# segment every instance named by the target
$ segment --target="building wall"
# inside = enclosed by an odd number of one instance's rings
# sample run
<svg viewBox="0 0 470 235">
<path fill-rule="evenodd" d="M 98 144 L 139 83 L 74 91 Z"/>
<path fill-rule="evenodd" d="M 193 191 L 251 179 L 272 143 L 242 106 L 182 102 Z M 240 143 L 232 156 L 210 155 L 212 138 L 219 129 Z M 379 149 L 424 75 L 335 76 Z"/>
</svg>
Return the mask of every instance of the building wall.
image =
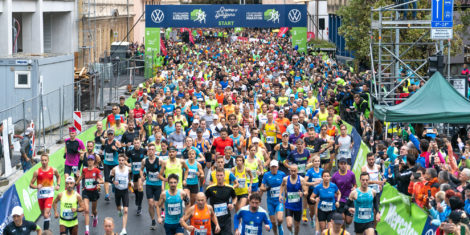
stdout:
<svg viewBox="0 0 470 235">
<path fill-rule="evenodd" d="M 320 19 L 324 19 L 325 23 L 324 26 L 324 30 L 320 30 L 319 28 L 317 33 L 317 27 L 316 12 L 316 5 L 317 1 L 312 1 L 308 3 L 308 5 L 307 9 L 309 17 L 307 26 L 308 28 L 308 32 L 314 32 L 315 34 L 315 38 L 317 39 L 328 40 L 328 22 L 327 5 L 327 1 L 325 0 L 323 1 L 318 1 L 318 18 Z"/>
<path fill-rule="evenodd" d="M 262 0 L 262 4 L 297 4 L 299 3 L 297 0 L 297 2 L 293 0 Z"/>
</svg>

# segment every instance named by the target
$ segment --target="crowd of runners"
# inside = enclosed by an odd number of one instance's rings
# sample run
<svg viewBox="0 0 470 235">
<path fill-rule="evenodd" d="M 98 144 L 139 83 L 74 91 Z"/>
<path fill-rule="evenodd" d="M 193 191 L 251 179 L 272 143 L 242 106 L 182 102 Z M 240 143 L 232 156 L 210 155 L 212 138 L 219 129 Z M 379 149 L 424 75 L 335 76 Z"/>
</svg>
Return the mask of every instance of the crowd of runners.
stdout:
<svg viewBox="0 0 470 235">
<path fill-rule="evenodd" d="M 114 234 L 114 224 L 119 222 L 122 234 L 138 234 L 126 231 L 128 216 L 150 216 L 151 223 L 147 229 L 155 230 L 162 225 L 167 235 L 190 233 L 198 235 L 215 234 L 259 235 L 269 231 L 276 235 L 297 234 L 304 228 L 312 234 L 349 234 L 348 230 L 358 234 L 375 234 L 376 225 L 380 221 L 379 198 L 385 183 L 391 184 L 404 194 L 412 196 L 414 203 L 429 211 L 435 225 L 445 234 L 461 234 L 461 227 L 468 231 L 466 213 L 470 212 L 470 169 L 466 168 L 470 162 L 470 135 L 463 130 L 451 138 L 419 125 L 392 126 L 373 119 L 370 94 L 371 74 L 367 72 L 357 73 L 322 52 L 299 53 L 292 47 L 289 36 L 281 37 L 268 31 L 246 30 L 233 37 L 233 32 L 218 30 L 201 30 L 196 37 L 196 45 L 166 40 L 168 53 L 162 66 L 157 68 L 155 76 L 140 85 L 133 95 L 136 100 L 135 107 L 126 107 L 123 96 L 103 123 L 98 122 L 94 140 L 85 143 L 76 137 L 76 129 L 69 128 L 70 138 L 66 139 L 64 178 L 60 177 L 59 172 L 48 165 L 49 157 L 42 154 L 40 168 L 34 172 L 30 187 L 38 190 L 38 202 L 44 219 L 43 230 L 50 230 L 51 216 L 57 218 L 61 229 L 53 234 L 78 234 L 78 226 L 84 226 L 87 235 L 91 229 L 104 230 L 97 225 L 103 222 L 105 234 Z M 359 176 L 352 172 L 354 143 L 346 122 L 353 126 L 371 150 Z M 3 234 L 18 234 L 11 230 L 22 226 L 32 231 L 42 231 L 39 226 L 21 221 L 22 211 L 17 207 L 13 214 L 15 220 Z M 114 221 L 97 211 L 97 203 L 114 204 L 122 221 Z M 411 95 L 422 85 L 406 81 L 402 89 Z M 65 184 L 65 190 L 52 199 L 61 184 Z M 148 203 L 148 211 L 142 211 L 142 203 Z M 78 219 L 83 214 L 85 224 L 79 224 Z M 134 194 L 135 202 L 129 202 L 129 194 Z M 259 205 L 266 200 L 266 209 Z"/>
</svg>

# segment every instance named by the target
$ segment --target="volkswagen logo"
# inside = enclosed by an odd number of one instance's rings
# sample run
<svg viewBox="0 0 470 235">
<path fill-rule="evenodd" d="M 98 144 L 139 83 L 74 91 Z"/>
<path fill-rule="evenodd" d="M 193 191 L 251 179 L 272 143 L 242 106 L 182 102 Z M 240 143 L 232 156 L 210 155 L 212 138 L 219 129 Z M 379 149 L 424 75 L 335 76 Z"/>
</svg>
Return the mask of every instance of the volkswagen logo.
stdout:
<svg viewBox="0 0 470 235">
<path fill-rule="evenodd" d="M 296 23 L 300 21 L 302 16 L 301 12 L 297 9 L 294 9 L 290 10 L 288 14 L 288 18 L 292 23 Z"/>
<path fill-rule="evenodd" d="M 164 12 L 159 9 L 154 10 L 151 14 L 151 18 L 153 22 L 159 24 L 157 23 L 161 23 L 164 19 Z"/>
</svg>

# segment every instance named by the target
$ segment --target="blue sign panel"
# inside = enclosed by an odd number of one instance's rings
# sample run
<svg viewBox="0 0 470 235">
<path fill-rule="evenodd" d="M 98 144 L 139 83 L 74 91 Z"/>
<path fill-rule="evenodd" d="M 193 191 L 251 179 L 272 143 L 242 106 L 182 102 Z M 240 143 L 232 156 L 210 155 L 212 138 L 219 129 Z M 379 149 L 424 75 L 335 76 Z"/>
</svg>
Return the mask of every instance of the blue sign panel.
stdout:
<svg viewBox="0 0 470 235">
<path fill-rule="evenodd" d="M 432 14 L 431 27 L 434 28 L 452 28 L 453 26 L 453 5 L 454 1 L 452 0 L 432 0 Z"/>
<path fill-rule="evenodd" d="M 211 28 L 222 27 L 226 28 L 241 27 L 277 28 L 284 27 L 307 27 L 307 12 L 306 5 L 300 5 L 146 5 L 146 10 L 145 14 L 146 22 L 146 27 L 158 27 L 165 28 L 169 27 L 184 28 Z"/>
</svg>

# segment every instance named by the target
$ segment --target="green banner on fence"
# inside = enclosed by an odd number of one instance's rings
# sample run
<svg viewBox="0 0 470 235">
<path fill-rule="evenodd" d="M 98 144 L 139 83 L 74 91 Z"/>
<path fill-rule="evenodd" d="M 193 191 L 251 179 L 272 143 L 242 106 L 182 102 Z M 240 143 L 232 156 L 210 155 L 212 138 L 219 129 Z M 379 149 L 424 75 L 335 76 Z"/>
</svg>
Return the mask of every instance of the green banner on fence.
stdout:
<svg viewBox="0 0 470 235">
<path fill-rule="evenodd" d="M 145 30 L 145 78 L 148 78 L 153 77 L 153 63 L 152 58 L 154 58 L 158 55 L 160 54 L 160 28 L 150 28 L 146 27 Z"/>
<path fill-rule="evenodd" d="M 367 145 L 363 142 L 362 141 L 355 160 L 352 170 L 356 177 L 356 182 L 360 182 L 360 180 L 361 168 L 367 164 L 367 155 L 370 151 Z"/>
<path fill-rule="evenodd" d="M 378 234 L 384 234 L 395 235 L 402 234 L 417 235 L 422 233 L 427 220 L 427 214 L 418 206 L 414 203 L 412 203 L 410 197 L 401 193 L 391 185 L 385 184 L 380 200 L 381 221 L 377 225 L 377 230 Z"/>
<path fill-rule="evenodd" d="M 292 46 L 295 48 L 296 45 L 298 47 L 297 51 L 302 52 L 306 52 L 307 50 L 307 28 L 305 27 L 294 27 L 291 29 L 292 37 Z"/>
</svg>

